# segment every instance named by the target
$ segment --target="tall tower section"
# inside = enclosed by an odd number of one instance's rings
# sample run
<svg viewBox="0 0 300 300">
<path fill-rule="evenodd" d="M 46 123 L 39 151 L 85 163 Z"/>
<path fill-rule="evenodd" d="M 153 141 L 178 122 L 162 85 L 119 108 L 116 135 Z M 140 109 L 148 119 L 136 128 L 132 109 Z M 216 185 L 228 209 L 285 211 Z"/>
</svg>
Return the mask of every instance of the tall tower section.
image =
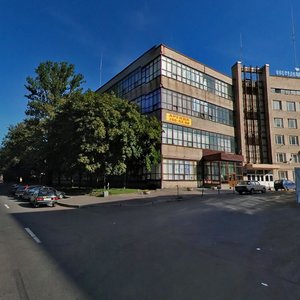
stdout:
<svg viewBox="0 0 300 300">
<path fill-rule="evenodd" d="M 246 166 L 259 167 L 258 165 L 272 164 L 269 115 L 268 92 L 269 65 L 265 65 L 263 68 L 255 67 L 247 67 L 238 62 L 232 67 L 233 79 L 233 83 L 235 92 L 236 124 L 236 133 L 238 149 L 241 154 L 243 154 Z"/>
</svg>

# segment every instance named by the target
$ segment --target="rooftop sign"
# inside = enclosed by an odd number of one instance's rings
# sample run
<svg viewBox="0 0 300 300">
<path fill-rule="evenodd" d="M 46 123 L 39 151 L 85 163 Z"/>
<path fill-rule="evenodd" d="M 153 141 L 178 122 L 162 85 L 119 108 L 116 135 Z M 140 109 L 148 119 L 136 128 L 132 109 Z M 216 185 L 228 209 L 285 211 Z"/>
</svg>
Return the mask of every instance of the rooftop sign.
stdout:
<svg viewBox="0 0 300 300">
<path fill-rule="evenodd" d="M 276 70 L 276 74 L 277 76 L 292 77 L 300 78 L 300 68 L 295 68 L 295 71 L 278 70 Z"/>
</svg>

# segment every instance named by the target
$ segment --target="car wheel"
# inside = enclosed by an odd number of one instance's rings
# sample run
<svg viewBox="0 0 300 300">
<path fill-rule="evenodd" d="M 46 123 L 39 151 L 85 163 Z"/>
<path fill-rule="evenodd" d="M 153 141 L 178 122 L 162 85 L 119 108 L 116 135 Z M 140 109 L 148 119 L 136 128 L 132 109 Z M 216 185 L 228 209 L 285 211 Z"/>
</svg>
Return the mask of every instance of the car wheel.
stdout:
<svg viewBox="0 0 300 300">
<path fill-rule="evenodd" d="M 278 188 L 275 188 L 276 193 L 278 190 Z"/>
<path fill-rule="evenodd" d="M 249 193 L 252 195 L 254 193 L 254 189 L 251 189 Z"/>
<path fill-rule="evenodd" d="M 35 208 L 38 208 L 39 206 L 39 205 L 36 201 L 33 203 Z"/>
<path fill-rule="evenodd" d="M 51 207 L 55 207 L 55 202 L 52 202 Z"/>
<path fill-rule="evenodd" d="M 262 193 L 266 193 L 266 189 L 264 189 L 266 188 L 262 189 L 261 193 L 262 191 Z"/>
<path fill-rule="evenodd" d="M 240 191 L 241 192 L 237 192 L 241 195 L 244 194 Z"/>
</svg>

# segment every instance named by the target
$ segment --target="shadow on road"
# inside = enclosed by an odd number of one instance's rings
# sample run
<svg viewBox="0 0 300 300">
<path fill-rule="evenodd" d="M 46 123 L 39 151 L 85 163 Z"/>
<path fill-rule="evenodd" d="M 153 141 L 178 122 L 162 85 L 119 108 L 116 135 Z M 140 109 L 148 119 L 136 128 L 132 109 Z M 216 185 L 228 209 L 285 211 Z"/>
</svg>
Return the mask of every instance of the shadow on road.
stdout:
<svg viewBox="0 0 300 300">
<path fill-rule="evenodd" d="M 93 299 L 247 299 L 300 299 L 300 258 L 297 254 L 300 247 L 300 211 L 294 200 L 294 194 L 269 192 L 263 195 L 229 195 L 201 197 L 197 196 L 186 197 L 179 201 L 167 202 L 167 195 L 148 206 L 99 206 L 82 209 L 36 211 L 32 212 L 16 213 L 12 216 L 22 228 L 29 227 L 41 241 L 41 250 L 57 263 L 61 271 L 83 291 Z M 262 288 L 261 282 L 269 282 L 270 288 Z M 23 203 L 19 204 L 23 207 L 28 207 Z"/>
</svg>

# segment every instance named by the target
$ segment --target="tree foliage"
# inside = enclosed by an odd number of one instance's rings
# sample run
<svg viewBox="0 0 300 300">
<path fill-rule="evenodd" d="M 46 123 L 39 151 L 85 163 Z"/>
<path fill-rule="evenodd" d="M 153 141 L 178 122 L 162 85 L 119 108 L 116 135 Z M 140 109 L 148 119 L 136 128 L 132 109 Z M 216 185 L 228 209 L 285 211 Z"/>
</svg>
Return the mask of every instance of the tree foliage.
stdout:
<svg viewBox="0 0 300 300">
<path fill-rule="evenodd" d="M 138 165 L 142 168 L 143 164 L 149 170 L 152 164 L 158 162 L 160 138 L 160 124 L 156 118 L 149 118 L 140 114 L 137 106 L 124 100 L 109 94 L 99 95 L 91 91 L 89 91 L 82 96 L 67 102 L 62 114 L 58 118 L 59 122 L 65 122 L 64 126 L 71 133 L 67 139 L 68 143 L 73 146 L 71 155 L 73 164 L 77 162 L 77 168 L 92 173 L 100 173 L 106 175 L 121 175 L 126 173 L 128 165 L 133 164 L 134 161 L 139 161 Z"/>
<path fill-rule="evenodd" d="M 18 168 L 20 172 L 26 172 L 37 174 L 44 172 L 50 177 L 55 173 L 69 175 L 81 173 L 95 174 L 104 178 L 110 175 L 123 175 L 130 169 L 136 169 L 144 168 L 149 171 L 152 165 L 159 162 L 160 154 L 161 126 L 159 121 L 155 118 L 142 115 L 136 105 L 111 94 L 100 95 L 91 91 L 82 92 L 83 75 L 74 73 L 74 66 L 67 63 L 56 63 L 48 61 L 40 64 L 36 70 L 36 77 L 27 77 L 25 86 L 29 93 L 26 96 L 28 100 L 26 112 L 27 117 L 24 121 L 10 128 L 0 150 L 0 162 L 5 170 Z"/>
<path fill-rule="evenodd" d="M 26 114 L 34 118 L 43 119 L 52 119 L 57 111 L 59 111 L 61 107 L 68 98 L 77 93 L 83 92 L 81 86 L 84 82 L 83 75 L 74 73 L 74 65 L 63 62 L 58 63 L 56 62 L 47 61 L 39 65 L 35 71 L 36 73 L 36 77 L 27 77 L 25 86 L 29 93 L 26 97 L 29 99 L 27 107 Z"/>
</svg>

